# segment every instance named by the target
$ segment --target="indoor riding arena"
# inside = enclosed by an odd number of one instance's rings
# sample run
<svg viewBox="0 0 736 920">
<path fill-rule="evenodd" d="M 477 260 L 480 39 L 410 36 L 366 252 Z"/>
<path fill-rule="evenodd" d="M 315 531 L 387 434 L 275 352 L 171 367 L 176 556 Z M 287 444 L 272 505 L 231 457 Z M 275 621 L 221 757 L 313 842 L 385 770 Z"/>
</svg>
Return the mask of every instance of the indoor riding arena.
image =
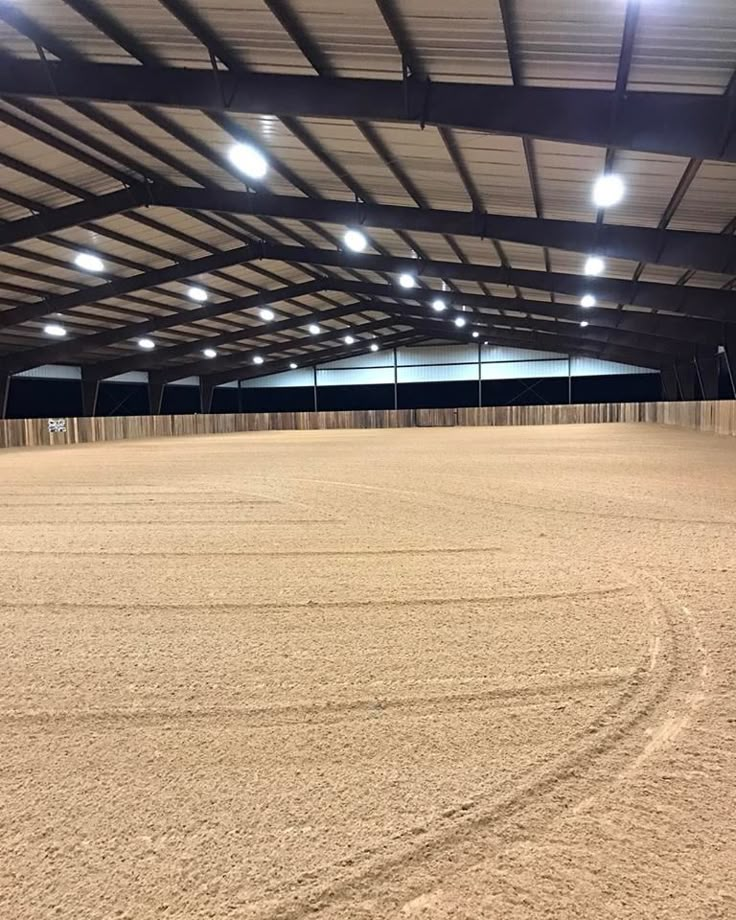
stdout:
<svg viewBox="0 0 736 920">
<path fill-rule="evenodd" d="M 543 920 L 736 920 L 736 5 L 730 0 L 458 0 L 452 8 L 426 0 L 0 0 L 0 920 Z"/>
</svg>

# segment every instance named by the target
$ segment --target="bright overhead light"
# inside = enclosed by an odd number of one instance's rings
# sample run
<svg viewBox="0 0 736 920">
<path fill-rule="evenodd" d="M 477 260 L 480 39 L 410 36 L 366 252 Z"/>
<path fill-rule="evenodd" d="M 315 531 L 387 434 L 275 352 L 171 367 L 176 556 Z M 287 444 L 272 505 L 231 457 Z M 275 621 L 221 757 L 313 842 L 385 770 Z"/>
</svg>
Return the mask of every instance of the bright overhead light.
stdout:
<svg viewBox="0 0 736 920">
<path fill-rule="evenodd" d="M 473 331 L 472 336 L 474 338 L 478 338 L 479 336 L 479 332 L 475 331 Z"/>
<path fill-rule="evenodd" d="M 74 262 L 77 267 L 85 271 L 96 272 L 102 272 L 105 268 L 104 262 L 97 256 L 91 253 L 82 252 L 75 257 Z"/>
<path fill-rule="evenodd" d="M 484 341 L 483 344 L 484 346 L 488 346 L 489 342 L 488 341 Z"/>
<path fill-rule="evenodd" d="M 433 309 L 437 312 L 442 312 L 446 309 L 446 305 L 445 301 L 441 298 L 436 298 L 431 305 Z"/>
<path fill-rule="evenodd" d="M 464 327 L 466 324 L 466 320 L 461 316 L 459 316 L 455 318 L 454 323 L 457 327 Z"/>
<path fill-rule="evenodd" d="M 228 155 L 230 161 L 237 169 L 248 177 L 254 179 L 260 179 L 264 178 L 268 171 L 268 164 L 265 158 L 256 148 L 249 144 L 235 144 L 230 150 Z"/>
<path fill-rule="evenodd" d="M 275 314 L 272 310 L 265 308 L 259 311 L 259 315 L 263 320 L 268 321 L 275 319 Z"/>
<path fill-rule="evenodd" d="M 585 294 L 580 301 L 580 305 L 585 308 L 591 308 L 597 305 L 597 301 L 594 295 L 589 294 Z"/>
<path fill-rule="evenodd" d="M 208 293 L 204 288 L 197 286 L 191 286 L 188 291 L 188 297 L 192 300 L 199 302 L 203 302 L 207 301 L 208 297 Z"/>
<path fill-rule="evenodd" d="M 294 362 L 291 362 L 289 366 L 293 370 L 298 368 L 298 364 Z"/>
<path fill-rule="evenodd" d="M 580 324 L 580 326 L 584 328 L 588 326 L 589 325 L 588 321 L 581 321 Z"/>
<path fill-rule="evenodd" d="M 611 207 L 619 203 L 623 198 L 625 190 L 623 180 L 617 174 L 606 174 L 599 177 L 594 184 L 593 193 L 593 202 L 600 208 L 606 208 Z"/>
<path fill-rule="evenodd" d="M 204 356 L 209 359 L 217 357 L 217 350 L 210 348 L 205 348 L 203 351 Z"/>
<path fill-rule="evenodd" d="M 142 338 L 138 340 L 138 346 L 145 350 L 151 350 L 155 348 L 155 344 L 153 340 L 149 338 Z"/>
<path fill-rule="evenodd" d="M 355 339 L 352 335 L 348 335 L 344 337 L 344 341 L 347 345 L 351 345 L 355 343 Z"/>
<path fill-rule="evenodd" d="M 308 330 L 310 334 L 315 335 L 319 334 L 321 331 L 319 326 L 315 324 L 312 324 L 308 326 Z"/>
<path fill-rule="evenodd" d="M 605 268 L 605 263 L 602 258 L 595 256 L 589 256 L 585 263 L 584 270 L 585 275 L 590 276 L 598 276 L 602 274 Z"/>
<path fill-rule="evenodd" d="M 44 326 L 43 331 L 48 336 L 60 338 L 65 337 L 67 333 L 64 327 L 59 324 L 52 323 Z"/>
<path fill-rule="evenodd" d="M 346 247 L 354 252 L 360 252 L 364 251 L 368 243 L 367 237 L 361 231 L 353 229 L 348 229 L 345 233 L 343 239 Z"/>
<path fill-rule="evenodd" d="M 373 342 L 370 346 L 370 351 L 375 352 L 379 351 L 379 345 Z"/>
<path fill-rule="evenodd" d="M 403 288 L 408 289 L 413 289 L 416 285 L 416 279 L 412 274 L 408 273 L 403 273 L 398 277 L 399 285 Z"/>
<path fill-rule="evenodd" d="M 259 355 L 255 355 L 253 359 L 253 363 L 257 365 L 262 365 L 264 362 L 264 358 Z"/>
</svg>

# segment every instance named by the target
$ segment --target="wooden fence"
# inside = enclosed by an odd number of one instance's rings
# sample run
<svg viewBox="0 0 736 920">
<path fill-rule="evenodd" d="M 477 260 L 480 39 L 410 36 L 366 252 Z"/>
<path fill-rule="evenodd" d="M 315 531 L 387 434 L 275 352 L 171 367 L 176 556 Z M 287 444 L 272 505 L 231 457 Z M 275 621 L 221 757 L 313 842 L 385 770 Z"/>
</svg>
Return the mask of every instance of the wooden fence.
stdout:
<svg viewBox="0 0 736 920">
<path fill-rule="evenodd" d="M 520 406 L 448 409 L 362 410 L 339 412 L 304 412 L 80 418 L 65 420 L 66 432 L 49 432 L 49 419 L 0 420 L 0 448 L 26 447 L 88 443 L 145 438 L 230 433 L 256 431 L 474 426 L 503 426 L 614 423 L 645 423 L 677 426 L 700 431 L 736 436 L 736 401 L 700 401 L 702 402 L 614 403 L 586 405 Z"/>
</svg>

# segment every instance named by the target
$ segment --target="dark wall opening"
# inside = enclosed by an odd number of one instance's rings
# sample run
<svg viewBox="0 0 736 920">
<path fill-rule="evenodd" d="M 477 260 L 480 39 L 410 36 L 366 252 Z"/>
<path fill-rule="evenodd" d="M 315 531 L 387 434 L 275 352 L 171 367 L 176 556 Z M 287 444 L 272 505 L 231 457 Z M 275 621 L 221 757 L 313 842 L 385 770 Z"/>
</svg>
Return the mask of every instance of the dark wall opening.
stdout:
<svg viewBox="0 0 736 920">
<path fill-rule="evenodd" d="M 266 388 L 242 389 L 242 404 L 244 412 L 291 412 L 314 411 L 314 396 L 312 387 L 270 387 Z"/>
<path fill-rule="evenodd" d="M 8 418 L 76 417 L 82 415 L 81 385 L 80 381 L 17 377 L 11 379 L 6 414 Z"/>
</svg>

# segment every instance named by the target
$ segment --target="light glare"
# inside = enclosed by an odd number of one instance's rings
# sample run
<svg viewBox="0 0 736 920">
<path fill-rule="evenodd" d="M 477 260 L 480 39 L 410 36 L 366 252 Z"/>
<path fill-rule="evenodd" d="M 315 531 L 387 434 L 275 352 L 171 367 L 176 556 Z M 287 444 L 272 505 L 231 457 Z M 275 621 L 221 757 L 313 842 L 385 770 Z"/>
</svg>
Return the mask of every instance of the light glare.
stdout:
<svg viewBox="0 0 736 920">
<path fill-rule="evenodd" d="M 590 294 L 586 294 L 581 299 L 580 303 L 583 308 L 591 308 L 596 306 L 597 301 L 595 297 Z"/>
<path fill-rule="evenodd" d="M 402 273 L 399 277 L 399 284 L 402 288 L 407 289 L 411 289 L 415 287 L 416 283 L 416 279 L 412 274 L 408 273 Z"/>
<path fill-rule="evenodd" d="M 257 365 L 262 365 L 264 362 L 264 358 L 258 355 L 253 358 L 253 363 Z"/>
<path fill-rule="evenodd" d="M 377 343 L 372 343 L 370 346 L 370 351 L 375 352 L 379 351 L 379 347 Z"/>
<path fill-rule="evenodd" d="M 191 286 L 188 291 L 188 295 L 191 300 L 198 302 L 203 302 L 207 301 L 208 297 L 207 291 L 203 288 L 198 286 Z"/>
<path fill-rule="evenodd" d="M 355 339 L 352 335 L 348 335 L 344 337 L 344 342 L 349 345 L 351 345 L 355 343 Z"/>
<path fill-rule="evenodd" d="M 291 362 L 289 366 L 293 370 L 298 368 L 298 366 L 295 362 Z"/>
<path fill-rule="evenodd" d="M 265 321 L 269 321 L 275 319 L 275 313 L 269 309 L 265 308 L 261 309 L 259 314 L 261 318 Z"/>
<path fill-rule="evenodd" d="M 432 308 L 437 312 L 442 312 L 446 309 L 446 305 L 445 301 L 441 298 L 436 298 L 432 303 Z"/>
<path fill-rule="evenodd" d="M 67 333 L 63 326 L 59 324 L 46 324 L 43 330 L 46 335 L 53 337 L 59 337 L 57 338 L 65 337 Z"/>
<path fill-rule="evenodd" d="M 599 177 L 595 183 L 593 190 L 593 202 L 600 208 L 606 208 L 611 207 L 619 203 L 623 198 L 625 190 L 624 184 L 620 176 L 613 174 L 606 174 Z"/>
<path fill-rule="evenodd" d="M 604 260 L 596 256 L 590 256 L 586 261 L 584 268 L 585 275 L 594 277 L 602 274 L 605 268 Z"/>
<path fill-rule="evenodd" d="M 85 271 L 96 272 L 98 273 L 104 271 L 105 266 L 102 260 L 97 256 L 91 253 L 83 252 L 76 255 L 74 262 L 77 267 Z"/>
<path fill-rule="evenodd" d="M 155 348 L 155 344 L 153 340 L 149 338 L 140 338 L 138 342 L 139 347 L 145 350 L 151 350 Z"/>
<path fill-rule="evenodd" d="M 348 249 L 354 252 L 361 252 L 365 250 L 368 242 L 366 237 L 361 231 L 353 229 L 348 229 L 344 235 L 344 242 Z"/>
<path fill-rule="evenodd" d="M 463 327 L 466 325 L 466 321 L 463 317 L 459 316 L 455 318 L 454 323 L 457 327 Z"/>
<path fill-rule="evenodd" d="M 588 321 L 581 321 L 580 326 L 584 328 L 588 326 L 589 325 Z"/>
<path fill-rule="evenodd" d="M 210 348 L 205 348 L 203 351 L 204 356 L 209 359 L 217 357 L 217 350 Z"/>
<path fill-rule="evenodd" d="M 229 151 L 229 160 L 238 170 L 250 178 L 255 179 L 260 179 L 264 178 L 268 171 L 268 164 L 264 156 L 254 147 L 249 144 L 236 144 Z"/>
<path fill-rule="evenodd" d="M 321 330 L 319 326 L 315 324 L 312 324 L 308 326 L 308 330 L 310 334 L 315 335 L 319 334 Z"/>
</svg>

